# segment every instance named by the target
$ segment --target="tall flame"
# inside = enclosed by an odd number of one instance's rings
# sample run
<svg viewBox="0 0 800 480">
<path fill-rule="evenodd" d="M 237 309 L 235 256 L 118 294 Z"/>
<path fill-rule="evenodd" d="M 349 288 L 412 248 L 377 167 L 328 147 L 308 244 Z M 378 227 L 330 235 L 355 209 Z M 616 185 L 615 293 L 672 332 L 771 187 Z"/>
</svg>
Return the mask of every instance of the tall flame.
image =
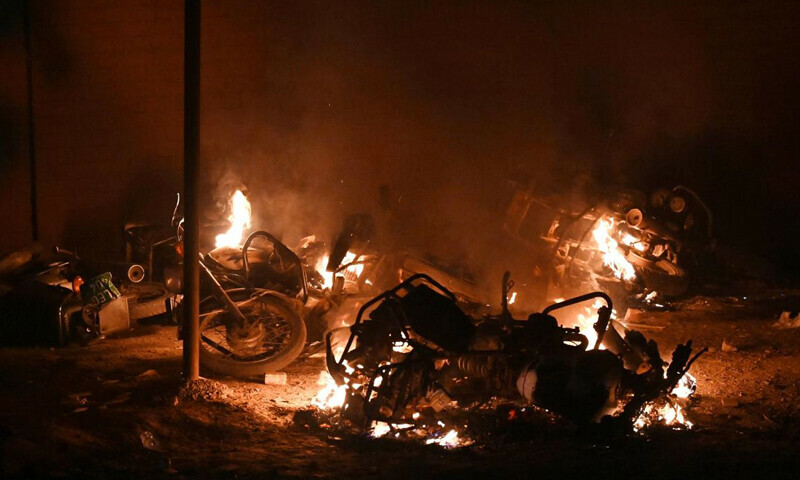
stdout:
<svg viewBox="0 0 800 480">
<path fill-rule="evenodd" d="M 599 250 L 603 253 L 603 263 L 611 269 L 616 277 L 626 281 L 632 281 L 636 277 L 634 268 L 632 264 L 628 262 L 619 246 L 619 243 L 613 238 L 612 233 L 614 226 L 613 219 L 599 219 L 595 228 L 592 233 L 594 239 L 598 245 Z"/>
<path fill-rule="evenodd" d="M 232 196 L 230 202 L 230 208 L 231 212 L 228 218 L 231 225 L 228 230 L 224 233 L 217 235 L 215 239 L 215 245 L 217 248 L 224 247 L 235 247 L 241 244 L 245 230 L 251 226 L 251 205 L 241 190 L 236 190 Z"/>
</svg>

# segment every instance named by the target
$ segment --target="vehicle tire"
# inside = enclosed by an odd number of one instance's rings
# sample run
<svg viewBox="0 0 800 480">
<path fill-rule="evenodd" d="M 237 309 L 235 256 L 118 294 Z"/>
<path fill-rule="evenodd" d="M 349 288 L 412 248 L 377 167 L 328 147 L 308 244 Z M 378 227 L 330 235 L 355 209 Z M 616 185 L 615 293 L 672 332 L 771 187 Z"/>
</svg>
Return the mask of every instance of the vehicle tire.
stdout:
<svg viewBox="0 0 800 480">
<path fill-rule="evenodd" d="M 228 293 L 249 321 L 245 326 L 240 325 L 233 315 L 221 308 L 215 300 L 207 299 L 201 304 L 200 335 L 200 364 L 212 371 L 221 374 L 239 377 L 252 377 L 278 370 L 288 365 L 298 357 L 304 347 L 307 333 L 304 321 L 288 300 L 273 292 L 265 291 L 257 291 L 249 297 L 241 298 L 243 293 L 240 288 Z"/>
</svg>

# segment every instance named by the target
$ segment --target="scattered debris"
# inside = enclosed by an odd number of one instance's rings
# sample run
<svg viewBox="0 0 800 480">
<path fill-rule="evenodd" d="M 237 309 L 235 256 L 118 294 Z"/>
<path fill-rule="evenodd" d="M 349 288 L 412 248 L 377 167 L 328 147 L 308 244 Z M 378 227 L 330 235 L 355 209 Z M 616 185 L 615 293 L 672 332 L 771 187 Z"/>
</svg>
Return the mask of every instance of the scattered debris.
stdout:
<svg viewBox="0 0 800 480">
<path fill-rule="evenodd" d="M 224 384 L 210 379 L 200 378 L 200 379 L 189 381 L 182 386 L 177 397 L 179 401 L 184 400 L 189 400 L 213 402 L 220 402 L 227 398 L 231 397 L 231 389 Z"/>
<path fill-rule="evenodd" d="M 268 385 L 286 385 L 287 381 L 287 374 L 284 372 L 278 372 L 276 373 L 268 373 L 264 375 L 264 383 Z"/>
<path fill-rule="evenodd" d="M 785 329 L 792 328 L 800 328 L 800 312 L 795 312 L 783 311 L 778 320 L 774 325 L 777 328 Z"/>
<path fill-rule="evenodd" d="M 723 340 L 721 347 L 721 351 L 728 353 L 736 352 L 738 351 L 738 347 L 732 343 L 727 341 L 728 340 Z"/>
</svg>

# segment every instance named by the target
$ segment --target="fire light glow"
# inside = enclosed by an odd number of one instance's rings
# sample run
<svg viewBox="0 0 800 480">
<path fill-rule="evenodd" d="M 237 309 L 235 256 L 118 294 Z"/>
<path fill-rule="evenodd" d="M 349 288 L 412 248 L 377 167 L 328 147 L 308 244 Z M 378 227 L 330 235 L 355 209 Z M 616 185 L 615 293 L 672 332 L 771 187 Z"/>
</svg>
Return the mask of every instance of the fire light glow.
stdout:
<svg viewBox="0 0 800 480">
<path fill-rule="evenodd" d="M 671 393 L 673 395 L 679 398 L 687 398 L 694 394 L 696 390 L 697 386 L 697 382 L 695 378 L 690 373 L 686 373 L 680 380 L 674 388 Z"/>
<path fill-rule="evenodd" d="M 322 410 L 326 410 L 343 407 L 347 394 L 347 385 L 338 385 L 327 371 L 321 371 L 318 382 L 322 387 L 314 398 L 311 403 L 318 408 Z"/>
<path fill-rule="evenodd" d="M 384 422 L 372 421 L 370 436 L 374 438 L 379 438 L 384 436 L 391 431 L 391 427 L 388 423 Z"/>
<path fill-rule="evenodd" d="M 231 212 L 228 218 L 231 225 L 228 230 L 224 233 L 217 235 L 215 239 L 215 245 L 217 248 L 224 247 L 236 247 L 241 245 L 245 230 L 251 227 L 251 205 L 241 190 L 236 190 L 230 200 L 230 208 Z"/>
<path fill-rule="evenodd" d="M 640 252 L 646 252 L 646 247 L 642 241 L 630 234 L 626 233 L 621 240 L 623 244 L 631 247 Z"/>
<path fill-rule="evenodd" d="M 448 433 L 443 436 L 436 438 L 430 438 L 425 441 L 426 445 L 436 444 L 446 448 L 454 448 L 458 446 L 460 442 L 458 432 L 452 428 Z"/>
<path fill-rule="evenodd" d="M 356 281 L 360 276 L 364 269 L 364 265 L 360 263 L 350 264 L 359 261 L 361 258 L 352 252 L 348 251 L 344 257 L 341 263 L 342 266 L 349 265 L 339 273 L 349 280 Z M 323 284 L 323 288 L 330 288 L 333 286 L 334 272 L 327 271 L 327 266 L 329 259 L 329 255 L 325 253 L 316 264 L 315 269 L 322 275 L 324 283 Z"/>
<path fill-rule="evenodd" d="M 603 263 L 612 270 L 613 274 L 618 278 L 627 281 L 633 281 L 636 277 L 634 267 L 625 257 L 624 253 L 619 247 L 619 243 L 613 238 L 614 224 L 613 219 L 607 219 L 603 218 L 598 221 L 592 233 L 594 239 L 603 255 Z"/>
<path fill-rule="evenodd" d="M 687 418 L 680 405 L 674 404 L 667 400 L 663 405 L 657 406 L 659 402 L 648 403 L 634 422 L 634 431 L 639 432 L 651 426 L 662 425 L 680 429 L 691 429 L 694 425 Z M 594 344 L 597 338 L 597 334 L 593 327 L 597 319 L 597 310 L 605 303 L 597 298 L 591 307 L 584 307 L 583 313 L 578 313 L 573 322 L 565 322 L 579 328 L 581 334 L 588 338 L 590 349 Z M 669 394 L 680 399 L 686 399 L 693 395 L 697 389 L 697 380 L 687 372 Z M 557 303 L 563 302 L 564 298 L 558 298 L 553 301 Z M 611 319 L 616 319 L 616 313 L 612 311 Z M 605 349 L 605 345 L 601 344 L 599 349 Z M 608 328 L 614 328 L 611 324 Z"/>
<path fill-rule="evenodd" d="M 597 310 L 606 304 L 602 300 L 597 297 L 591 307 L 584 307 L 584 312 L 577 314 L 575 325 L 578 326 L 581 334 L 586 337 L 590 348 L 592 348 L 597 340 L 598 335 L 594 328 L 594 324 L 597 322 L 598 316 Z M 605 349 L 604 345 L 600 344 L 599 349 Z M 612 311 L 612 318 L 615 318 L 615 314 Z"/>
<path fill-rule="evenodd" d="M 634 422 L 633 427 L 634 432 L 640 432 L 647 427 L 658 424 L 667 426 L 678 429 L 692 429 L 693 423 L 686 418 L 680 405 L 667 402 L 660 407 L 653 403 L 646 404 L 639 416 Z"/>
</svg>

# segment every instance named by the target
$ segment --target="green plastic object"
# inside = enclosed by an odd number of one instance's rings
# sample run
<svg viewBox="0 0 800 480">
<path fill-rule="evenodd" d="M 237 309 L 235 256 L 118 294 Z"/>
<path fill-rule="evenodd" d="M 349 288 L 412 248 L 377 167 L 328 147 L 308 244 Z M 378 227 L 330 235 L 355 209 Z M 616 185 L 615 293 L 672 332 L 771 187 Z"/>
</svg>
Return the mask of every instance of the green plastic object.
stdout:
<svg viewBox="0 0 800 480">
<path fill-rule="evenodd" d="M 91 279 L 85 283 L 80 288 L 84 306 L 90 306 L 99 309 L 113 300 L 122 296 L 112 281 L 112 276 L 110 272 L 106 272 Z"/>
</svg>

